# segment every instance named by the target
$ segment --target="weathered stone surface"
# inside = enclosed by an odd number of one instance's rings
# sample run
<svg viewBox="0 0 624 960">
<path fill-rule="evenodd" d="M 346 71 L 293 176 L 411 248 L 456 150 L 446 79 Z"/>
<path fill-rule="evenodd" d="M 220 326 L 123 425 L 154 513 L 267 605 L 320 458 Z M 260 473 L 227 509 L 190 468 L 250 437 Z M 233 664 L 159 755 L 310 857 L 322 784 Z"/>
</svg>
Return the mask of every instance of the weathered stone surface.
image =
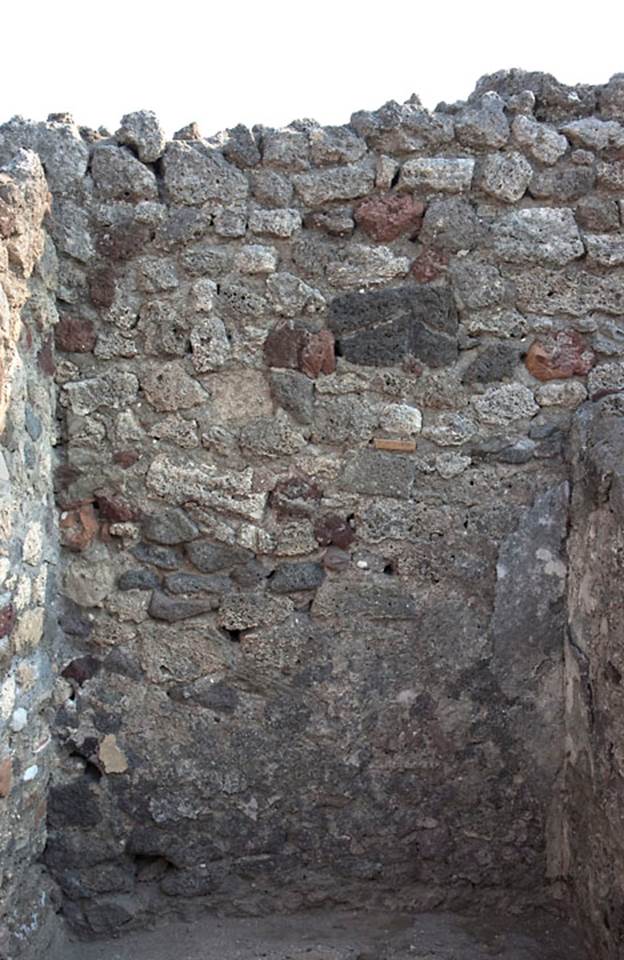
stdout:
<svg viewBox="0 0 624 960">
<path fill-rule="evenodd" d="M 479 170 L 479 184 L 484 191 L 492 196 L 503 201 L 511 203 L 520 199 L 525 193 L 533 175 L 533 170 L 530 164 L 519 154 L 515 152 L 505 154 L 491 154 L 486 157 Z"/>
<path fill-rule="evenodd" d="M 587 388 L 591 399 L 599 399 L 604 396 L 624 390 L 624 364 L 621 362 L 614 361 L 604 363 L 595 367 L 590 371 L 587 382 Z"/>
<path fill-rule="evenodd" d="M 229 591 L 232 587 L 232 580 L 227 576 L 219 575 L 207 576 L 184 572 L 170 574 L 165 577 L 164 584 L 167 592 L 176 595 L 193 595 L 201 593 L 218 594 Z"/>
<path fill-rule="evenodd" d="M 468 366 L 462 375 L 462 383 L 472 383 L 476 382 L 483 383 L 511 378 L 519 359 L 518 349 L 513 344 L 505 343 L 496 343 L 484 347 L 476 358 Z"/>
<path fill-rule="evenodd" d="M 496 305 L 502 302 L 505 296 L 506 288 L 505 283 L 497 266 L 472 258 L 457 259 L 452 262 L 449 271 L 453 281 L 454 288 L 460 307 L 471 309 L 479 309 Z"/>
<path fill-rule="evenodd" d="M 527 368 L 532 375 L 540 380 L 564 379 L 573 376 L 582 376 L 588 373 L 595 361 L 594 353 L 582 336 L 573 330 L 568 331 L 559 331 L 549 336 L 544 336 L 532 343 L 527 353 L 525 361 Z"/>
<path fill-rule="evenodd" d="M 569 408 L 574 409 L 587 399 L 587 390 L 584 384 L 575 380 L 571 380 L 564 383 L 547 383 L 537 389 L 535 396 L 539 405 L 543 407 L 548 407 L 552 406 Z"/>
<path fill-rule="evenodd" d="M 538 412 L 539 408 L 535 402 L 533 394 L 527 387 L 517 383 L 503 385 L 499 387 L 490 387 L 483 396 L 474 398 L 473 403 L 478 416 L 483 422 L 491 424 L 506 424 L 512 421 L 520 419 L 531 418 Z"/>
<path fill-rule="evenodd" d="M 372 248 L 355 242 L 327 265 L 327 280 L 338 289 L 349 289 L 361 286 L 371 287 L 392 281 L 396 278 L 405 276 L 410 268 L 410 262 L 407 257 L 395 255 L 390 248 L 383 246 Z"/>
<path fill-rule="evenodd" d="M 584 255 L 584 248 L 572 213 L 569 209 L 528 208 L 508 213 L 495 221 L 491 230 L 495 249 L 502 259 L 514 262 L 534 262 L 546 264 L 563 265 Z"/>
<path fill-rule="evenodd" d="M 311 130 L 309 135 L 310 147 L 310 155 L 314 164 L 322 166 L 342 163 L 346 164 L 355 163 L 363 157 L 367 150 L 367 146 L 365 140 L 355 134 L 353 130 L 347 126 L 340 127 L 316 127 Z"/>
<path fill-rule="evenodd" d="M 620 219 L 617 204 L 614 200 L 596 195 L 590 195 L 579 200 L 576 210 L 576 218 L 580 226 L 588 230 L 598 232 L 616 230 L 620 227 Z"/>
<path fill-rule="evenodd" d="M 148 610 L 151 617 L 158 620 L 163 620 L 170 623 L 176 622 L 194 617 L 200 616 L 218 607 L 218 601 L 212 598 L 206 599 L 183 599 L 169 597 L 165 594 L 155 591 L 152 595 Z"/>
<path fill-rule="evenodd" d="M 551 165 L 557 162 L 566 152 L 568 148 L 568 143 L 565 137 L 552 128 L 543 123 L 539 123 L 531 117 L 520 115 L 513 120 L 512 131 L 514 141 L 535 159 L 544 164 Z"/>
<path fill-rule="evenodd" d="M 341 354 L 351 362 L 367 365 L 390 365 L 412 355 L 435 367 L 453 362 L 457 355 L 456 331 L 457 319 L 453 302 L 447 289 L 412 284 L 370 293 L 355 293 L 335 298 L 329 305 L 329 325 L 338 337 Z"/>
<path fill-rule="evenodd" d="M 470 204 L 462 198 L 452 198 L 448 199 L 435 199 L 428 205 L 420 235 L 421 242 L 443 252 L 455 252 L 472 249 L 485 239 L 484 227 Z"/>
<path fill-rule="evenodd" d="M 464 192 L 470 189 L 474 172 L 475 162 L 473 158 L 456 158 L 434 157 L 432 158 L 419 158 L 407 161 L 402 165 L 399 183 L 399 188 L 413 190 L 418 193 L 430 194 L 436 192 L 457 193 Z"/>
<path fill-rule="evenodd" d="M 177 568 L 180 563 L 180 559 L 176 551 L 164 546 L 158 546 L 141 542 L 131 549 L 132 555 L 139 561 L 167 570 L 172 570 Z"/>
<path fill-rule="evenodd" d="M 120 128 L 117 132 L 116 137 L 118 143 L 127 145 L 136 151 L 140 160 L 146 163 L 152 163 L 159 159 L 163 152 L 166 144 L 166 138 L 155 114 L 151 111 L 143 110 L 128 114 L 122 117 Z"/>
<path fill-rule="evenodd" d="M 368 160 L 358 164 L 308 173 L 296 174 L 293 178 L 294 189 L 308 207 L 318 207 L 330 201 L 354 199 L 366 195 L 374 188 L 374 168 Z"/>
<path fill-rule="evenodd" d="M 546 314 L 550 316 L 565 313 L 580 317 L 594 310 L 603 311 L 609 314 L 621 314 L 624 305 L 623 278 L 619 273 L 613 272 L 607 277 L 579 271 L 554 271 L 535 267 L 530 272 L 514 276 L 514 283 L 518 297 L 518 308 L 524 311 Z"/>
<path fill-rule="evenodd" d="M 320 564 L 313 562 L 303 562 L 301 563 L 285 563 L 278 566 L 268 583 L 268 588 L 272 593 L 282 594 L 303 591 L 316 590 L 324 580 L 324 573 Z"/>
<path fill-rule="evenodd" d="M 616 236 L 609 234 L 586 234 L 584 239 L 587 250 L 588 259 L 601 266 L 605 267 L 620 266 L 624 265 L 624 238 L 620 236 Z"/>
<path fill-rule="evenodd" d="M 223 147 L 223 153 L 227 160 L 243 169 L 255 167 L 261 161 L 261 155 L 252 132 L 244 124 L 240 124 L 228 130 Z"/>
<path fill-rule="evenodd" d="M 596 117 L 583 117 L 582 119 L 576 120 L 564 125 L 561 129 L 571 143 L 599 151 L 605 150 L 610 147 L 621 148 L 624 144 L 624 128 L 620 123 L 610 120 L 603 120 Z"/>
<path fill-rule="evenodd" d="M 292 601 L 284 597 L 275 597 L 254 593 L 232 594 L 225 598 L 221 604 L 218 616 L 218 624 L 227 630 L 238 631 L 245 630 L 267 624 L 278 623 L 286 619 L 292 611 Z"/>
<path fill-rule="evenodd" d="M 186 553 L 192 564 L 204 573 L 208 574 L 230 569 L 235 566 L 246 563 L 250 556 L 249 552 L 241 548 L 212 542 L 201 539 L 185 545 Z"/>
<path fill-rule="evenodd" d="M 58 349 L 68 352 L 87 353 L 92 351 L 96 342 L 96 334 L 93 322 L 87 319 L 83 319 L 66 313 L 61 318 L 55 329 L 55 342 Z"/>
<path fill-rule="evenodd" d="M 509 124 L 504 111 L 504 102 L 498 94 L 493 92 L 487 92 L 481 99 L 478 107 L 462 110 L 455 118 L 455 127 L 456 135 L 460 143 L 474 148 L 491 147 L 503 147 L 508 140 L 510 131 Z"/>
<path fill-rule="evenodd" d="M 357 207 L 355 213 L 355 221 L 363 231 L 374 240 L 378 242 L 389 242 L 406 233 L 412 238 L 416 236 L 420 228 L 425 208 L 423 203 L 408 196 L 390 194 L 386 196 L 373 196 L 362 201 Z"/>
<path fill-rule="evenodd" d="M 147 518 L 142 525 L 143 533 L 146 538 L 159 544 L 174 545 L 187 542 L 196 538 L 199 534 L 198 528 L 184 511 L 178 508 L 168 508 Z"/>
<path fill-rule="evenodd" d="M 297 230 L 301 228 L 302 222 L 301 214 L 295 209 L 272 210 L 254 209 L 250 211 L 248 223 L 251 233 L 284 239 L 291 237 Z"/>
<path fill-rule="evenodd" d="M 395 620 L 410 620 L 416 616 L 418 608 L 415 600 L 400 584 L 374 583 L 357 584 L 331 580 L 326 583 L 319 591 L 312 605 L 312 615 L 319 618 L 335 617 L 358 618 L 374 621 L 390 619 Z"/>
<path fill-rule="evenodd" d="M 359 450 L 347 459 L 340 484 L 346 489 L 363 494 L 376 495 L 400 498 L 407 498 L 410 494 L 415 474 L 415 464 L 408 456 L 385 453 L 369 449 Z"/>
<path fill-rule="evenodd" d="M 138 568 L 137 569 L 125 571 L 118 579 L 117 584 L 118 589 L 123 590 L 153 590 L 158 589 L 160 585 L 160 581 L 157 575 L 151 571 Z"/>
<path fill-rule="evenodd" d="M 248 197 L 249 185 L 245 176 L 235 167 L 227 162 L 220 153 L 207 147 L 201 142 L 197 144 L 174 140 L 167 145 L 163 158 L 163 172 L 165 188 L 172 202 L 194 206 L 215 201 L 228 204 Z"/>
<path fill-rule="evenodd" d="M 264 130 L 262 136 L 262 157 L 265 164 L 286 170 L 298 171 L 307 169 L 309 165 L 309 139 L 306 132 L 290 128 L 280 130 Z"/>
<path fill-rule="evenodd" d="M 595 182 L 595 172 L 591 166 L 580 166 L 572 164 L 560 163 L 546 170 L 536 171 L 533 176 L 529 185 L 529 193 L 534 198 L 551 200 L 551 202 L 566 203 L 579 198 L 593 189 Z"/>
<path fill-rule="evenodd" d="M 192 378 L 187 374 L 182 364 L 172 362 L 153 369 L 143 377 L 141 385 L 149 403 L 158 411 L 173 411 L 189 408 L 205 402 L 208 398 L 203 388 Z"/>
<path fill-rule="evenodd" d="M 427 283 L 436 279 L 445 273 L 448 265 L 449 259 L 448 255 L 442 251 L 429 247 L 429 248 L 424 247 L 420 252 L 413 262 L 410 272 L 416 281 L 423 283 Z"/>
<path fill-rule="evenodd" d="M 97 194 L 104 200 L 118 200 L 136 204 L 141 201 L 157 199 L 158 195 L 156 180 L 153 172 L 139 162 L 127 148 L 105 144 L 95 146 L 91 162 L 91 173 Z"/>
<path fill-rule="evenodd" d="M 273 371 L 271 375 L 271 390 L 276 403 L 292 415 L 298 423 L 307 424 L 313 420 L 313 404 L 314 388 L 310 379 L 302 373 L 294 371 Z"/>
</svg>

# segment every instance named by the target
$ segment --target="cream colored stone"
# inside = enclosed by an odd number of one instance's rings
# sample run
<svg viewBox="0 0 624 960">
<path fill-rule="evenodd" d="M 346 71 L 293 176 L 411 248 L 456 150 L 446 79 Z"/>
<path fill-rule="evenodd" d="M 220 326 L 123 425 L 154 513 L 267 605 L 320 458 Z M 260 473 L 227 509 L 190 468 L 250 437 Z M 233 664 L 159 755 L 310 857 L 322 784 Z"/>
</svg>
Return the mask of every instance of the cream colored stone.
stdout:
<svg viewBox="0 0 624 960">
<path fill-rule="evenodd" d="M 27 610 L 18 616 L 16 625 L 12 637 L 15 651 L 19 655 L 30 652 L 38 646 L 42 638 L 44 625 L 44 608 L 37 608 L 35 609 Z"/>
<path fill-rule="evenodd" d="M 120 774 L 125 772 L 128 768 L 128 761 L 126 756 L 118 746 L 116 738 L 114 734 L 109 734 L 104 737 L 99 747 L 98 752 L 99 759 L 104 769 L 107 774 Z"/>
</svg>

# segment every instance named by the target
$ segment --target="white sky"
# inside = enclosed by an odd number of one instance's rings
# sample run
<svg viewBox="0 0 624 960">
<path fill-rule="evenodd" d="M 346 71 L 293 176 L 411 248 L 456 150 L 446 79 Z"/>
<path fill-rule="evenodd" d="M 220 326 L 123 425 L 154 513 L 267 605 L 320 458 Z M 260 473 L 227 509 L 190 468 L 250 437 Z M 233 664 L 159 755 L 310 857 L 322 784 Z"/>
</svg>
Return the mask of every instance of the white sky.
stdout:
<svg viewBox="0 0 624 960">
<path fill-rule="evenodd" d="M 281 126 L 296 118 L 311 117 L 322 123 L 345 123 L 355 109 L 375 109 L 388 99 L 402 101 L 415 91 L 429 108 L 441 100 L 465 99 L 481 74 L 512 66 L 549 71 L 566 83 L 606 81 L 614 72 L 624 72 L 624 4 L 619 0 L 567 0 L 467 0 L 446 3 L 429 0 L 148 0 L 0 0 L 3 76 L 0 121 L 18 113 L 33 119 L 45 119 L 49 112 L 71 111 L 79 123 L 116 129 L 123 113 L 142 108 L 155 109 L 168 134 L 195 119 L 205 137 L 240 122 Z"/>
</svg>

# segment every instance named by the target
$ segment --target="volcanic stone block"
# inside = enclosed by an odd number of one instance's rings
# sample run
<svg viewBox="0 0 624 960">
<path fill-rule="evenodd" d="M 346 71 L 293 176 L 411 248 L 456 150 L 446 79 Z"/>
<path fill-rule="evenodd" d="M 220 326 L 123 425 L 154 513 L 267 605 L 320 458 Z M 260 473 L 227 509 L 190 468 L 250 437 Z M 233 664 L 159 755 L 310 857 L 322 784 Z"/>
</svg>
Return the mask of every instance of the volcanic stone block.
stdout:
<svg viewBox="0 0 624 960">
<path fill-rule="evenodd" d="M 452 363 L 457 357 L 456 335 L 458 324 L 454 302 L 448 287 L 438 288 L 415 284 L 407 284 L 381 291 L 351 293 L 333 299 L 329 309 L 329 325 L 339 338 L 339 352 L 351 362 L 366 365 L 390 365 L 402 361 L 406 356 L 413 355 L 434 367 Z"/>
<path fill-rule="evenodd" d="M 285 563 L 279 566 L 269 581 L 268 588 L 271 592 L 279 594 L 317 589 L 323 581 L 324 573 L 319 563 L 312 562 L 304 562 L 300 563 Z"/>
<path fill-rule="evenodd" d="M 178 508 L 168 508 L 157 514 L 146 519 L 143 524 L 143 533 L 146 538 L 161 544 L 172 545 L 189 541 L 198 536 L 198 528 L 183 510 Z"/>
<path fill-rule="evenodd" d="M 464 372 L 462 379 L 462 383 L 487 382 L 506 379 L 511 377 L 518 360 L 518 348 L 513 345 L 502 343 L 497 343 L 486 346 Z"/>
<path fill-rule="evenodd" d="M 171 622 L 175 622 L 204 614 L 217 608 L 219 603 L 218 598 L 213 597 L 198 599 L 175 598 L 169 597 L 165 594 L 155 591 L 152 596 L 149 608 L 149 615 L 155 619 Z"/>
<path fill-rule="evenodd" d="M 250 553 L 242 548 L 208 541 L 201 539 L 188 544 L 185 549 L 192 564 L 204 573 L 211 573 L 245 563 L 250 559 Z"/>
</svg>

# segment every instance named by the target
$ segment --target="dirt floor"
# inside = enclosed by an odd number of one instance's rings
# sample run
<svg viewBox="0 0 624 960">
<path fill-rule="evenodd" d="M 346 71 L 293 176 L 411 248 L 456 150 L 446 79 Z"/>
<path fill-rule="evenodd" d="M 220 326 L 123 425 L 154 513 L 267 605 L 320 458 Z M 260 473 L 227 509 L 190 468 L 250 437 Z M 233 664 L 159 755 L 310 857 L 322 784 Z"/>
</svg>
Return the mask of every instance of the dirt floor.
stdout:
<svg viewBox="0 0 624 960">
<path fill-rule="evenodd" d="M 52 960 L 493 960 L 587 960 L 576 934 L 569 928 L 548 917 L 517 921 L 505 918 L 475 919 L 444 913 L 411 915 L 340 912 L 335 911 L 266 918 L 228 919 L 209 916 L 193 923 L 178 923 L 104 942 L 88 943 L 65 943 Z"/>
</svg>

